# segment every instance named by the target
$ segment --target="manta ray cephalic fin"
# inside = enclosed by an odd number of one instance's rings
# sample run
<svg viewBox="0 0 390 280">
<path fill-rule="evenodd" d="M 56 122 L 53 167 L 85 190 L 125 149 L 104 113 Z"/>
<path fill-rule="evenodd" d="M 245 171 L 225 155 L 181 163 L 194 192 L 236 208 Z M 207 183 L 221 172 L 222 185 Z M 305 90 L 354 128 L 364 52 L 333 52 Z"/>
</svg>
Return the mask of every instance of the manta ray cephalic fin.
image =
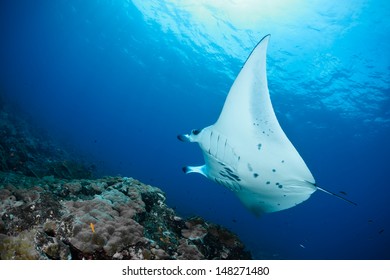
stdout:
<svg viewBox="0 0 390 280">
<path fill-rule="evenodd" d="M 204 165 L 200 166 L 184 166 L 182 169 L 185 174 L 193 173 L 197 173 L 201 174 L 206 177 L 207 177 L 206 172 L 205 173 L 206 166 Z"/>
</svg>

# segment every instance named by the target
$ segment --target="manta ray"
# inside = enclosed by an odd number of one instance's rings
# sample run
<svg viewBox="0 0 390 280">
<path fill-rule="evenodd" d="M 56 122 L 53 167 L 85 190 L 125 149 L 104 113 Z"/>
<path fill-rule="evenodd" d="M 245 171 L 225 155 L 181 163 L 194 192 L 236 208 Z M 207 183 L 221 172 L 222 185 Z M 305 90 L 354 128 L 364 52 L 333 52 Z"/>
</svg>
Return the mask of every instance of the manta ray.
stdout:
<svg viewBox="0 0 390 280">
<path fill-rule="evenodd" d="M 200 166 L 186 166 L 182 168 L 185 173 L 199 173 L 211 180 L 231 190 L 247 208 L 257 216 L 263 213 L 275 212 L 293 207 L 307 200 L 317 189 L 350 202 L 354 203 L 334 193 L 321 188 L 317 185 L 313 176 L 302 158 L 282 129 L 276 117 L 271 101 L 267 83 L 266 66 L 266 52 L 269 41 L 271 35 L 266 35 L 256 46 L 249 56 L 234 82 L 228 94 L 221 113 L 216 123 L 200 130 L 195 128 L 190 134 L 179 135 L 178 139 L 185 142 L 194 142 L 198 143 L 203 153 L 205 164 Z"/>
</svg>

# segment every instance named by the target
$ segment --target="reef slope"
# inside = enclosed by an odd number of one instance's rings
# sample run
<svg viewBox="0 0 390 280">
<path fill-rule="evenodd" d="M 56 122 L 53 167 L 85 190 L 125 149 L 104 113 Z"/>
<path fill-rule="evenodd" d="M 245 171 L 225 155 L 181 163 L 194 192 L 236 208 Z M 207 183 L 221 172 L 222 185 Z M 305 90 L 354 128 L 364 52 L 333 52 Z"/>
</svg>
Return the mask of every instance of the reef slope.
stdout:
<svg viewBox="0 0 390 280">
<path fill-rule="evenodd" d="M 207 222 L 200 217 L 182 218 L 165 203 L 166 197 L 162 190 L 142 183 L 132 178 L 122 177 L 108 177 L 93 179 L 93 165 L 86 167 L 76 156 L 71 156 L 62 148 L 35 131 L 27 122 L 5 108 L 0 97 L 0 259 L 251 259 L 251 254 L 247 252 L 237 236 L 221 226 Z"/>
</svg>

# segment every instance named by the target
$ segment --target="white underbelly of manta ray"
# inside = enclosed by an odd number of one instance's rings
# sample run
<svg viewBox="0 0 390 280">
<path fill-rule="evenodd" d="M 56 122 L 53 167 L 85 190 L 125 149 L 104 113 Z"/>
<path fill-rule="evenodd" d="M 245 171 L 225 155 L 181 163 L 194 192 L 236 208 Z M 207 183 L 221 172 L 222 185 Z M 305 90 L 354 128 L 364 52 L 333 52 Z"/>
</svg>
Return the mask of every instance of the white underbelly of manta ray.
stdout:
<svg viewBox="0 0 390 280">
<path fill-rule="evenodd" d="M 256 215 L 267 212 L 274 212 L 290 208 L 308 199 L 317 189 L 324 190 L 316 186 L 314 178 L 302 158 L 284 133 L 277 120 L 271 102 L 268 89 L 266 73 L 266 51 L 270 35 L 266 35 L 258 44 L 251 53 L 233 84 L 229 92 L 222 111 L 216 123 L 201 130 L 192 130 L 191 134 L 178 135 L 179 140 L 187 142 L 197 142 L 204 153 L 205 164 L 201 166 L 188 166 L 183 168 L 185 173 L 199 173 L 233 191 L 243 204 Z"/>
</svg>

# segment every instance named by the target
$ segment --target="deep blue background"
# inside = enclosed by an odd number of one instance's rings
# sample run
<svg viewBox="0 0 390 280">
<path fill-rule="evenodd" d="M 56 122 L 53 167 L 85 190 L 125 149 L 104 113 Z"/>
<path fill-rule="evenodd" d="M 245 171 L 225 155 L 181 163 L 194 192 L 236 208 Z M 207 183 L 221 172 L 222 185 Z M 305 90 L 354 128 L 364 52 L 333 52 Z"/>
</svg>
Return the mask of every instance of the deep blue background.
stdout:
<svg viewBox="0 0 390 280">
<path fill-rule="evenodd" d="M 185 216 L 199 215 L 229 228 L 239 235 L 256 258 L 307 259 L 390 259 L 390 187 L 389 174 L 390 80 L 389 1 L 383 1 L 290 1 L 244 1 L 236 7 L 229 0 L 211 4 L 206 1 L 110 1 L 41 0 L 37 1 L 7 0 L 0 3 L 0 91 L 36 124 L 46 129 L 50 135 L 85 158 L 96 162 L 101 175 L 131 176 L 158 187 L 166 192 L 169 205 Z M 216 121 L 230 86 L 246 58 L 259 39 L 268 33 L 272 34 L 268 52 L 268 74 L 271 96 L 277 116 L 283 128 L 311 170 L 319 185 L 335 192 L 342 191 L 348 193 L 348 198 L 359 204 L 355 207 L 318 191 L 306 202 L 292 209 L 256 218 L 242 206 L 232 193 L 200 176 L 182 174 L 180 166 L 201 164 L 203 160 L 198 146 L 177 142 L 176 135 L 209 125 Z"/>
</svg>

